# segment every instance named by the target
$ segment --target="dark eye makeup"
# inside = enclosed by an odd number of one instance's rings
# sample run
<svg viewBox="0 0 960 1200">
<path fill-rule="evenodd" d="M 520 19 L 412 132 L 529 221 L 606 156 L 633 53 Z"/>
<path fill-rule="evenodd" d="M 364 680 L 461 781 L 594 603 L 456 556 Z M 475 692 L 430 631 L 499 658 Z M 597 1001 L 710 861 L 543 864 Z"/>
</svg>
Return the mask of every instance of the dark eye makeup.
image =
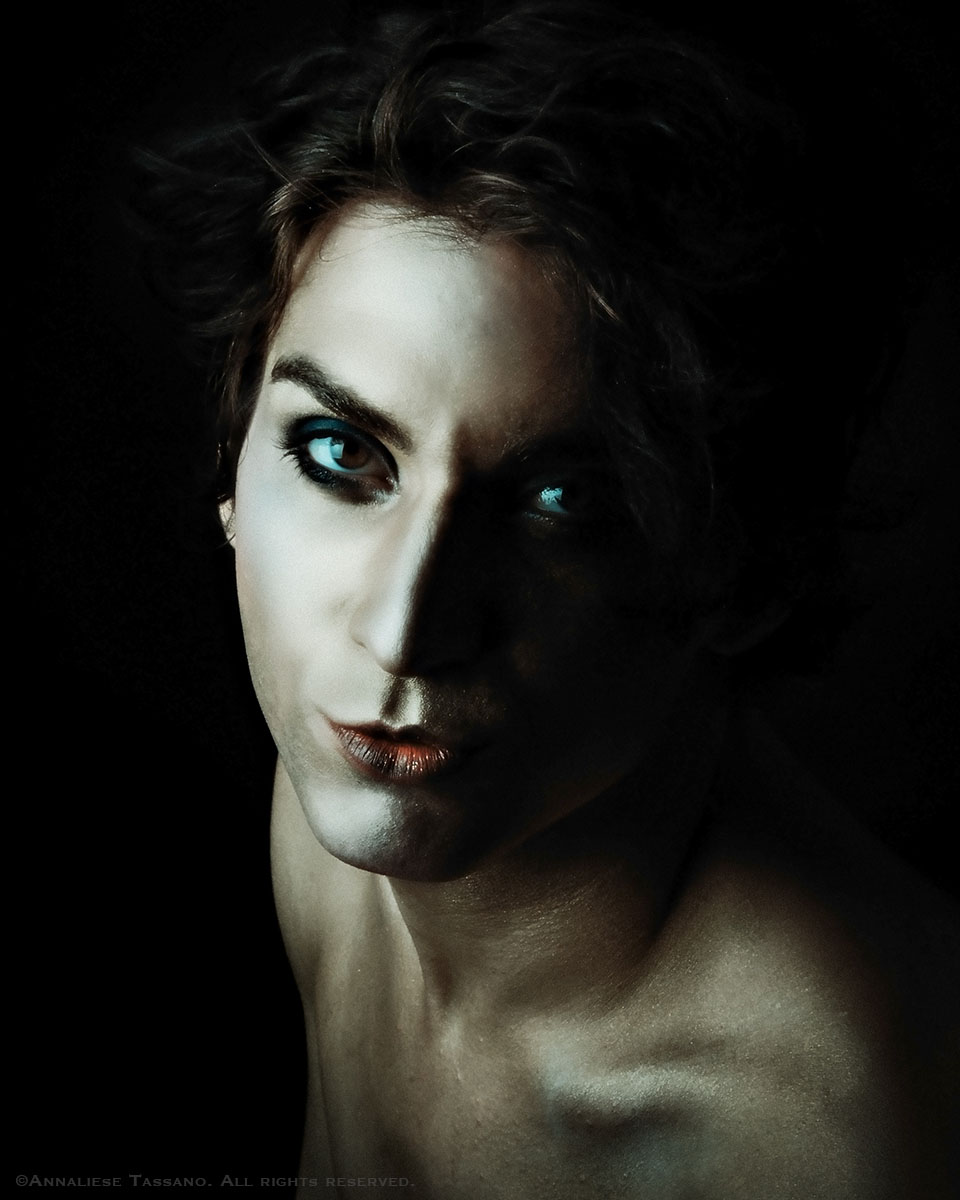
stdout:
<svg viewBox="0 0 960 1200">
<path fill-rule="evenodd" d="M 309 417 L 293 420 L 285 431 L 281 445 L 284 455 L 292 459 L 302 475 L 321 487 L 339 494 L 358 503 L 372 503 L 394 492 L 397 485 L 397 469 L 393 457 L 380 442 L 345 422 L 328 417 Z"/>
<path fill-rule="evenodd" d="M 348 423 L 332 417 L 312 416 L 293 419 L 285 429 L 280 445 L 285 457 L 292 459 L 299 473 L 309 481 L 351 503 L 364 504 L 377 503 L 395 492 L 399 485 L 399 475 L 396 463 L 389 450 L 377 439 Z M 495 505 L 505 517 L 511 511 L 545 529 L 589 526 L 602 519 L 606 506 L 602 497 L 603 489 L 596 478 L 596 471 L 578 472 L 566 468 L 561 472 L 542 472 L 539 480 L 522 484 L 517 479 L 509 489 L 516 499 Z"/>
</svg>

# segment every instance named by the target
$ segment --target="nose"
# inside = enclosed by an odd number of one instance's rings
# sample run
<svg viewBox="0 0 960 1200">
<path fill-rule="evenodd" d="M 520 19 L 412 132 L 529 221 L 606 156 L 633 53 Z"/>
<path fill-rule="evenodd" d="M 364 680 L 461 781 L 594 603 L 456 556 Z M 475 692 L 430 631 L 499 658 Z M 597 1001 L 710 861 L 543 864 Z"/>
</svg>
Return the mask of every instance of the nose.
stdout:
<svg viewBox="0 0 960 1200">
<path fill-rule="evenodd" d="M 469 662 L 478 654 L 485 637 L 483 586 L 483 540 L 480 528 L 449 505 L 438 503 L 404 511 L 400 505 L 383 523 L 351 614 L 349 631 L 354 641 L 365 649 L 388 674 L 401 677 L 428 676 Z"/>
</svg>

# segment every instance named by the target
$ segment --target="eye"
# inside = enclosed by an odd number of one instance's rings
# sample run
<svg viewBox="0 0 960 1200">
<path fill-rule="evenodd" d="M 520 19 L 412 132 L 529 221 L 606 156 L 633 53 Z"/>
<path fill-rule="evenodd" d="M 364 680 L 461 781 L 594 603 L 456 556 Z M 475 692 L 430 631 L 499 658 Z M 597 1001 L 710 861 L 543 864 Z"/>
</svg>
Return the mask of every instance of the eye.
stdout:
<svg viewBox="0 0 960 1200">
<path fill-rule="evenodd" d="M 554 482 L 533 491 L 527 504 L 528 513 L 537 518 L 552 519 L 556 521 L 581 521 L 587 519 L 594 511 L 596 498 L 592 487 L 584 480 L 573 481 Z"/>
<path fill-rule="evenodd" d="M 556 485 L 542 488 L 533 498 L 532 506 L 536 511 L 553 516 L 565 516 L 570 515 L 571 489 L 569 485 Z"/>
<path fill-rule="evenodd" d="M 286 455 L 295 461 L 301 473 L 320 487 L 343 494 L 349 499 L 364 503 L 380 499 L 396 487 L 396 466 L 390 453 L 375 439 L 345 423 L 331 418 L 308 418 L 294 421 L 286 433 L 282 447 Z"/>
<path fill-rule="evenodd" d="M 329 432 L 319 436 L 313 436 L 304 446 L 306 453 L 319 466 L 339 473 L 350 474 L 361 473 L 375 463 L 375 457 L 370 448 L 350 434 Z"/>
</svg>

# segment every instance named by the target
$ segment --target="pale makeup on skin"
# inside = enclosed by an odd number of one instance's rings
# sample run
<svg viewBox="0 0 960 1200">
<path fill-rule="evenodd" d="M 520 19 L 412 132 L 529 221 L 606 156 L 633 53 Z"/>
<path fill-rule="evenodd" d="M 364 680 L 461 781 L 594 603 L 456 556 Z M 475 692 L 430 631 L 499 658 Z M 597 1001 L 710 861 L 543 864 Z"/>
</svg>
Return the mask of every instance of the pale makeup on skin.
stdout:
<svg viewBox="0 0 960 1200">
<path fill-rule="evenodd" d="M 940 913 L 821 795 L 763 725 L 730 711 L 716 656 L 720 619 L 678 644 L 642 613 L 655 576 L 637 530 L 623 517 L 589 409 L 576 387 L 568 316 L 548 263 L 509 241 L 473 238 L 381 202 L 342 211 L 303 253 L 298 280 L 270 349 L 227 520 L 252 678 L 279 752 L 272 821 L 272 861 L 278 917 L 305 1009 L 310 1081 L 301 1175 L 406 1175 L 431 1197 L 582 1196 L 585 1178 L 599 1195 L 771 1197 L 784 1187 L 820 1200 L 879 1196 L 878 1179 L 921 1181 L 916 1194 L 940 1196 L 916 1130 L 935 1127 L 936 1095 L 928 1111 L 901 1070 L 923 1039 L 898 1033 L 906 996 L 929 971 L 915 928 L 943 929 Z M 924 1004 L 924 1030 L 946 1028 L 946 1006 Z"/>
<path fill-rule="evenodd" d="M 504 240 L 468 238 L 438 221 L 373 204 L 349 208 L 304 255 L 301 274 L 268 355 L 260 393 L 241 456 L 229 531 L 236 550 L 238 590 L 252 677 L 283 766 L 314 834 L 331 853 L 348 863 L 398 878 L 448 880 L 527 840 L 631 775 L 689 673 L 700 642 L 679 645 L 637 614 L 636 596 L 644 583 L 640 539 L 608 502 L 613 483 L 569 362 L 570 321 L 550 272 L 532 253 Z"/>
</svg>

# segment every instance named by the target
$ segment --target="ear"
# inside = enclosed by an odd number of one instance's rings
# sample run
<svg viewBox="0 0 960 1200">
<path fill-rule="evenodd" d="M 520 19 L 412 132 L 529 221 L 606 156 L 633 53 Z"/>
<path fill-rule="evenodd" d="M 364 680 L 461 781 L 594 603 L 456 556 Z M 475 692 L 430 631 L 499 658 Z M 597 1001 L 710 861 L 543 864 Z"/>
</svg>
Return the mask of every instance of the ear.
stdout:
<svg viewBox="0 0 960 1200">
<path fill-rule="evenodd" d="M 232 497 L 221 502 L 219 506 L 219 516 L 226 540 L 232 546 L 235 540 L 234 527 L 235 506 Z"/>
<path fill-rule="evenodd" d="M 706 640 L 706 645 L 716 653 L 728 657 L 733 657 L 754 648 L 783 625 L 793 609 L 789 604 L 775 603 L 755 613 L 747 615 L 734 611 L 728 611 L 718 617 Z"/>
</svg>

